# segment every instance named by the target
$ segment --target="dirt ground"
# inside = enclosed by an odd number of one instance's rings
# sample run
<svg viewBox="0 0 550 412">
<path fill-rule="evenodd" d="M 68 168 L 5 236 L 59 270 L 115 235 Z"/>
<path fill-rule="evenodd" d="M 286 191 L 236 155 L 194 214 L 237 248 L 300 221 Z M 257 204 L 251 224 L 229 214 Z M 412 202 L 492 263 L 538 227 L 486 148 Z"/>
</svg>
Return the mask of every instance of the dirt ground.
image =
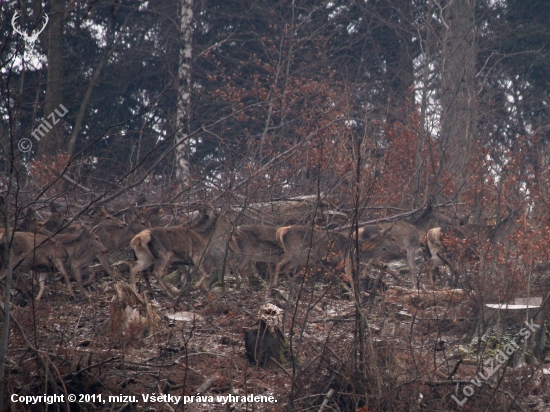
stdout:
<svg viewBox="0 0 550 412">
<path fill-rule="evenodd" d="M 319 410 L 332 411 L 409 410 L 458 410 L 453 394 L 459 399 L 465 398 L 456 386 L 444 382 L 469 380 L 477 374 L 476 366 L 467 364 L 458 349 L 475 330 L 476 310 L 470 299 L 457 298 L 430 302 L 425 296 L 403 298 L 398 287 L 382 293 L 370 304 L 367 293 L 362 292 L 361 310 L 366 314 L 366 340 L 361 348 L 354 346 L 356 327 L 355 303 L 341 282 L 303 283 L 298 278 L 290 301 L 287 283 L 271 294 L 261 287 L 213 288 L 211 292 L 186 290 L 178 307 L 154 285 L 155 299 L 150 302 L 160 319 L 153 326 L 134 325 L 125 329 L 111 319 L 111 306 L 115 297 L 114 283 L 105 277 L 91 286 L 88 297 L 71 300 L 62 282 L 50 280 L 46 294 L 39 304 L 16 297 L 10 336 L 7 397 L 64 394 L 63 402 L 28 404 L 8 401 L 10 411 L 70 410 L 75 411 L 246 411 Z M 244 330 L 258 326 L 258 311 L 267 302 L 285 310 L 283 320 L 285 336 L 291 344 L 294 361 L 262 367 L 248 362 L 245 352 Z M 512 411 L 521 403 L 526 406 L 530 394 L 541 395 L 530 399 L 541 407 L 550 398 L 545 374 L 530 383 L 521 400 L 511 402 Z M 482 400 L 471 398 L 465 405 L 466 410 L 473 410 Z M 524 370 L 508 372 L 511 380 L 530 372 Z M 492 393 L 490 385 L 483 385 L 475 396 Z M 76 394 L 76 402 L 67 402 L 67 394 Z M 357 376 L 357 364 L 365 365 L 361 376 Z"/>
</svg>

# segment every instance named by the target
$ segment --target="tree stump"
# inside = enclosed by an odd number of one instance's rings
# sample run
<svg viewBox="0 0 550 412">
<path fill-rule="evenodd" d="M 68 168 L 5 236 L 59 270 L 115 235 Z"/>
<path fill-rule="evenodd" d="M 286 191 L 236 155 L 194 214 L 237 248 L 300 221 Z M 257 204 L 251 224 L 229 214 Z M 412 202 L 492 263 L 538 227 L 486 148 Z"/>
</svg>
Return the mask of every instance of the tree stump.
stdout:
<svg viewBox="0 0 550 412">
<path fill-rule="evenodd" d="M 258 328 L 251 330 L 244 330 L 245 347 L 248 360 L 252 363 L 262 367 L 274 367 L 285 364 L 291 359 L 291 354 L 289 342 L 285 338 L 280 328 L 282 311 L 281 309 L 271 304 L 266 304 L 260 310 Z"/>
</svg>

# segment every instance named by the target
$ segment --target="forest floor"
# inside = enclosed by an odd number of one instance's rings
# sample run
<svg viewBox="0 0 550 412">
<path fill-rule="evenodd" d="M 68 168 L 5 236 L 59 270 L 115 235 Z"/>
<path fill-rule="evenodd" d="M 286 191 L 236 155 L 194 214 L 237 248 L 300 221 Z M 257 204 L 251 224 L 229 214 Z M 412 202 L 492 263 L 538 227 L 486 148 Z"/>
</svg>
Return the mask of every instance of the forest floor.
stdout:
<svg viewBox="0 0 550 412">
<path fill-rule="evenodd" d="M 63 401 L 47 407 L 43 401 L 30 405 L 20 402 L 9 402 L 12 411 L 69 410 L 67 394 L 76 394 L 76 402 L 70 402 L 70 411 L 243 411 L 322 410 L 329 411 L 414 410 L 459 410 L 458 402 L 466 398 L 465 410 L 476 410 L 482 400 L 473 398 L 492 394 L 491 384 L 477 386 L 471 399 L 463 395 L 462 388 L 449 381 L 470 381 L 480 371 L 477 365 L 468 361 L 465 347 L 471 342 L 477 315 L 471 299 L 452 297 L 431 302 L 424 296 L 402 295 L 404 288 L 392 287 L 369 304 L 368 294 L 363 292 L 362 312 L 366 313 L 367 343 L 360 349 L 354 343 L 356 328 L 355 304 L 340 282 L 296 285 L 291 300 L 287 284 L 271 294 L 258 287 L 214 289 L 210 292 L 187 291 L 178 307 L 157 288 L 152 306 L 161 319 L 151 327 L 139 325 L 125 329 L 113 321 L 114 284 L 106 277 L 92 285 L 86 298 L 70 299 L 61 281 L 50 281 L 45 295 L 39 304 L 17 300 L 12 312 L 17 323 L 12 322 L 9 351 L 7 396 L 12 397 L 64 394 Z M 267 301 L 285 310 L 283 330 L 292 347 L 295 361 L 263 367 L 250 363 L 246 356 L 243 330 L 258 327 L 258 311 Z M 525 379 L 527 386 L 510 404 L 510 410 L 545 410 L 550 400 L 547 375 L 540 372 L 534 379 L 529 369 L 516 368 L 508 373 L 512 380 Z M 500 390 L 509 392 L 507 381 L 502 381 Z M 357 376 L 357 364 L 364 364 L 361 376 Z"/>
</svg>

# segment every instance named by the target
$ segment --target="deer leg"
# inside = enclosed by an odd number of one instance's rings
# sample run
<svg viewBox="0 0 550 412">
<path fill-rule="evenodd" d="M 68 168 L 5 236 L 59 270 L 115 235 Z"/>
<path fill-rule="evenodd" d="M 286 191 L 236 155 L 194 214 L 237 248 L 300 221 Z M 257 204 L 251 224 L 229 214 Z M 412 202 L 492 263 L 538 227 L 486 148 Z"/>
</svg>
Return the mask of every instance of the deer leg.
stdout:
<svg viewBox="0 0 550 412">
<path fill-rule="evenodd" d="M 273 278 L 271 284 L 271 288 L 276 287 L 278 283 L 278 278 L 282 268 L 284 266 L 292 260 L 292 258 L 287 255 L 283 254 L 276 260 L 275 268 L 273 272 Z"/>
<path fill-rule="evenodd" d="M 154 296 L 151 284 L 150 278 L 150 274 L 148 270 L 146 270 L 142 272 L 142 274 L 146 284 L 147 290 L 151 296 L 152 297 Z M 154 271 L 154 266 L 153 269 Z"/>
<path fill-rule="evenodd" d="M 194 289 L 197 289 L 202 286 L 203 290 L 207 291 L 209 290 L 207 286 L 204 283 L 207 278 L 209 275 L 209 274 L 202 266 L 202 264 L 198 266 L 198 269 L 201 274 L 202 272 L 202 276 L 199 281 L 194 287 Z"/>
<path fill-rule="evenodd" d="M 131 285 L 136 292 L 137 290 L 137 285 L 136 274 L 149 268 L 153 262 L 151 257 L 147 254 L 143 253 L 138 256 L 138 259 L 131 267 L 130 273 Z"/>
<path fill-rule="evenodd" d="M 272 274 L 272 278 L 270 280 L 270 288 L 272 288 L 276 286 L 278 282 L 278 277 L 280 270 L 281 265 L 280 264 L 278 259 Z"/>
<path fill-rule="evenodd" d="M 113 270 L 111 266 L 110 265 L 109 260 L 107 256 L 103 254 L 100 255 L 96 257 L 100 262 L 104 269 L 110 277 L 113 282 L 116 281 L 115 275 Z"/>
<path fill-rule="evenodd" d="M 165 269 L 169 262 L 170 256 L 169 254 L 164 254 L 158 259 L 153 270 L 153 274 L 157 281 L 159 285 L 172 300 L 174 297 L 171 291 L 162 278 L 162 275 Z"/>
<path fill-rule="evenodd" d="M 415 250 L 411 248 L 410 247 L 407 251 L 407 263 L 409 267 L 411 282 L 411 283 L 414 286 L 416 283 L 418 288 L 419 279 L 416 267 L 414 262 Z"/>
<path fill-rule="evenodd" d="M 70 282 L 70 278 L 67 272 L 66 271 L 62 261 L 56 258 L 55 260 L 54 258 L 54 265 L 62 274 L 64 278 L 67 285 L 67 288 L 71 296 L 76 299 L 76 295 L 75 295 Z"/>
<path fill-rule="evenodd" d="M 45 290 L 45 284 L 47 276 L 47 274 L 43 272 L 39 273 L 39 280 L 38 278 L 39 286 L 39 292 L 35 300 L 37 302 L 39 302 Z"/>
<path fill-rule="evenodd" d="M 76 270 L 75 268 L 75 279 L 76 277 L 78 287 L 83 297 L 87 295 L 87 293 L 84 288 L 83 283 L 81 268 L 77 268 Z"/>
<path fill-rule="evenodd" d="M 87 280 L 83 284 L 84 286 L 88 286 L 92 284 L 96 279 L 96 273 L 97 272 L 93 271 L 92 272 L 89 276 Z"/>
<path fill-rule="evenodd" d="M 438 252 L 437 256 L 448 266 L 451 273 L 451 287 L 458 287 L 459 275 L 458 271 L 452 260 L 446 258 L 448 257 L 443 255 L 445 254 L 439 254 Z"/>
</svg>

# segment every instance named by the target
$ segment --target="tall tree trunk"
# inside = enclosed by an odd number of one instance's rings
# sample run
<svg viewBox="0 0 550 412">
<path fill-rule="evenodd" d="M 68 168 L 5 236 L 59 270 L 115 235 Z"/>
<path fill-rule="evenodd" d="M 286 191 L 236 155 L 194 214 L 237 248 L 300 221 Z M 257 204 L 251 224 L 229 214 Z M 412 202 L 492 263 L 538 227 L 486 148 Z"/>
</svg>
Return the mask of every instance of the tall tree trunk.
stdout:
<svg viewBox="0 0 550 412">
<path fill-rule="evenodd" d="M 441 196 L 443 173 L 450 173 L 458 178 L 456 182 L 458 191 L 462 188 L 468 177 L 467 165 L 471 159 L 472 149 L 476 140 L 477 118 L 477 102 L 475 90 L 476 55 L 475 10 L 475 0 L 451 0 L 443 4 L 441 17 L 443 26 L 441 73 L 441 101 L 442 109 L 441 114 L 439 146 L 440 152 L 440 162 L 436 177 L 436 199 L 441 200 Z"/>
<path fill-rule="evenodd" d="M 424 56 L 424 62 L 422 76 L 421 107 L 420 105 L 420 128 L 417 140 L 415 163 L 414 186 L 413 193 L 414 205 L 415 209 L 422 202 L 419 198 L 421 187 L 422 168 L 426 168 L 426 175 L 429 175 L 427 162 L 430 162 L 430 155 L 425 160 L 422 155 L 424 139 L 428 140 L 428 132 L 426 129 L 426 121 L 428 105 L 428 98 L 430 78 L 430 68 L 432 64 L 432 52 L 431 41 L 432 29 L 430 24 L 426 24 L 426 28 L 425 39 L 421 39 L 422 52 Z M 428 11 L 426 15 L 426 21 L 429 22 L 434 8 L 430 2 L 428 6 Z"/>
<path fill-rule="evenodd" d="M 180 5 L 180 30 L 181 42 L 180 57 L 178 75 L 178 91 L 175 141 L 176 147 L 175 151 L 176 169 L 177 177 L 180 183 L 184 184 L 188 182 L 189 178 L 189 140 L 188 142 L 189 131 L 191 100 L 191 65 L 192 61 L 193 7 L 193 0 L 181 0 Z"/>
<path fill-rule="evenodd" d="M 46 96 L 46 100 L 44 110 L 44 121 L 49 123 L 44 125 L 49 129 L 40 140 L 38 154 L 45 154 L 49 156 L 55 156 L 66 149 L 63 145 L 64 130 L 60 124 L 56 126 L 50 123 L 47 117 L 57 109 L 62 112 L 65 111 L 59 107 L 63 104 L 64 88 L 64 71 L 62 47 L 63 24 L 65 4 L 65 0 L 52 0 L 49 16 L 48 33 L 48 49 L 47 53 L 48 63 L 48 70 Z"/>
</svg>

